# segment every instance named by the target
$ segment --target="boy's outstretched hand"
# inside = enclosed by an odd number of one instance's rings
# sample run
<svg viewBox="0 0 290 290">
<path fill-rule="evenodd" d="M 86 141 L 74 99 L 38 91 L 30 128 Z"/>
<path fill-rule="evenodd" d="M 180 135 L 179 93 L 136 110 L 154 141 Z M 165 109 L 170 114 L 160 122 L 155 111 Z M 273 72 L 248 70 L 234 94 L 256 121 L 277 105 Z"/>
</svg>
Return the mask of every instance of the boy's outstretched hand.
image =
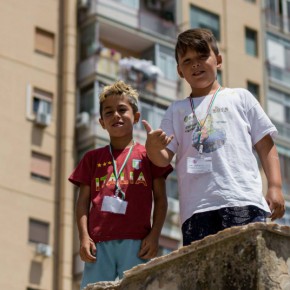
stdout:
<svg viewBox="0 0 290 290">
<path fill-rule="evenodd" d="M 167 136 L 165 132 L 161 129 L 159 129 L 153 130 L 151 126 L 146 120 L 142 120 L 142 123 L 147 133 L 146 147 L 147 149 L 154 148 L 154 150 L 161 151 L 159 150 L 165 149 L 168 144 L 170 143 L 173 138 L 173 136 Z"/>
</svg>

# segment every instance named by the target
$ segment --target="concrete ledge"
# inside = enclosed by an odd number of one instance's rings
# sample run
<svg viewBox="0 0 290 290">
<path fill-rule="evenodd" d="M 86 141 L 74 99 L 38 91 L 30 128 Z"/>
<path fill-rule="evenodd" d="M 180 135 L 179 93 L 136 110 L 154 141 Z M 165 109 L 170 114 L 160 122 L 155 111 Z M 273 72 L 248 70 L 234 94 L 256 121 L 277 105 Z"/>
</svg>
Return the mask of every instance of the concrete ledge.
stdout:
<svg viewBox="0 0 290 290">
<path fill-rule="evenodd" d="M 155 290 L 159 289 L 166 290 L 232 290 L 241 289 L 245 290 L 256 289 L 262 290 L 270 289 L 280 290 L 278 289 L 290 290 L 290 227 L 286 226 L 280 226 L 274 223 L 257 223 L 244 226 L 227 229 L 215 235 L 209 236 L 200 241 L 191 244 L 164 256 L 156 258 L 145 264 L 139 265 L 125 272 L 123 280 L 115 282 L 100 282 L 88 285 L 85 290 L 99 290 L 103 289 L 110 290 Z"/>
</svg>

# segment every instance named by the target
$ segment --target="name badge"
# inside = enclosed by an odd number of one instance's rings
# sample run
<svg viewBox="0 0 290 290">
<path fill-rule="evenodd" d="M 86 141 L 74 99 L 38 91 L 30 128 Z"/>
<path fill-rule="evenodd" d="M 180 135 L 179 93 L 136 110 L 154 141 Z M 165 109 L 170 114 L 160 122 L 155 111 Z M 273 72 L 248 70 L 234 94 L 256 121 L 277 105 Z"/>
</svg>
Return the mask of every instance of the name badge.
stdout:
<svg viewBox="0 0 290 290">
<path fill-rule="evenodd" d="M 126 212 L 127 207 L 128 203 L 129 202 L 125 201 L 118 197 L 105 196 L 102 203 L 101 211 L 108 212 L 110 212 L 120 214 L 125 214 Z"/>
<path fill-rule="evenodd" d="M 211 157 L 207 157 L 199 158 L 188 157 L 187 160 L 187 173 L 194 174 L 199 174 L 212 172 L 212 159 Z"/>
</svg>

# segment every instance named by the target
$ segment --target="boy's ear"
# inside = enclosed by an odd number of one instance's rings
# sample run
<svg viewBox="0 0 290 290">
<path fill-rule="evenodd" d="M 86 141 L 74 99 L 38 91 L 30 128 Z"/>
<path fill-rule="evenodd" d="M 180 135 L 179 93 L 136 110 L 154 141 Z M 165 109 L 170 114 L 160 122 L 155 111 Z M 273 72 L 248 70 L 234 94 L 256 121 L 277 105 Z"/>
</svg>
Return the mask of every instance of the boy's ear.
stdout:
<svg viewBox="0 0 290 290">
<path fill-rule="evenodd" d="M 183 78 L 184 78 L 182 71 L 180 69 L 179 65 L 177 65 L 177 71 L 180 77 Z"/>
<path fill-rule="evenodd" d="M 219 53 L 219 55 L 217 55 L 217 68 L 220 69 L 222 64 L 222 57 Z"/>
<path fill-rule="evenodd" d="M 104 122 L 102 118 L 99 118 L 99 122 L 101 125 L 104 130 L 105 128 Z"/>
<path fill-rule="evenodd" d="M 134 124 L 138 123 L 140 118 L 140 112 L 136 112 L 134 115 Z"/>
</svg>

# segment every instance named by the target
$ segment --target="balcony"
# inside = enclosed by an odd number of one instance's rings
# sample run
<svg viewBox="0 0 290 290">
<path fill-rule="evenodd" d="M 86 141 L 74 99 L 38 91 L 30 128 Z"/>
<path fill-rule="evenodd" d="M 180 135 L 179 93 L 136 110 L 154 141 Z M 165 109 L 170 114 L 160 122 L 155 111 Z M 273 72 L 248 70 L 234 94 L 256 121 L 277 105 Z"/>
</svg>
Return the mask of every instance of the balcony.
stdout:
<svg viewBox="0 0 290 290">
<path fill-rule="evenodd" d="M 107 48 L 103 48 L 99 54 L 92 55 L 92 56 L 84 60 L 79 64 L 78 75 L 78 80 L 80 81 L 86 78 L 96 74 L 100 74 L 104 76 L 110 80 L 114 80 L 117 79 L 119 71 L 119 61 L 121 57 L 120 53 L 116 52 L 115 50 Z"/>
<path fill-rule="evenodd" d="M 150 13 L 144 10 L 139 12 L 139 25 L 141 30 L 146 31 L 149 33 L 156 33 L 160 35 L 174 39 L 176 37 L 177 33 L 177 26 L 171 21 L 158 17 L 156 14 Z"/>
<path fill-rule="evenodd" d="M 290 33 L 290 18 L 286 16 L 279 14 L 276 12 L 268 8 L 268 9 L 265 10 L 266 25 L 267 23 L 268 27 L 276 29 L 280 32 L 288 34 Z"/>
<path fill-rule="evenodd" d="M 290 70 L 284 69 L 274 65 L 270 63 L 269 62 L 267 66 L 268 70 L 268 74 L 270 79 L 275 82 L 283 85 L 287 87 L 290 87 L 290 81 L 289 83 L 290 77 Z"/>
<path fill-rule="evenodd" d="M 89 12 L 90 15 L 99 15 L 109 19 L 113 19 L 113 20 L 123 24 L 130 27 L 137 28 L 138 26 L 138 19 L 139 1 L 134 1 L 114 0 L 92 0 Z M 131 1 L 131 6 L 130 4 Z"/>
<path fill-rule="evenodd" d="M 129 29 L 134 29 L 134 34 L 138 31 L 142 31 L 147 34 L 154 35 L 162 39 L 171 39 L 173 42 L 177 33 L 177 27 L 174 22 L 173 18 L 174 12 L 174 8 L 163 10 L 163 8 L 159 8 L 159 10 L 152 10 L 147 7 L 147 1 L 141 0 L 130 1 L 120 0 L 92 0 L 87 10 L 80 9 L 80 22 L 84 22 L 89 17 L 97 16 L 100 23 L 101 34 L 105 36 L 106 32 L 110 32 L 109 36 L 115 35 L 117 37 L 112 37 L 109 41 L 120 41 L 120 38 L 122 34 L 128 33 Z M 171 7 L 175 7 L 174 0 L 169 1 Z M 122 31 L 122 33 L 116 33 L 116 29 Z M 121 24 L 121 29 L 119 26 Z"/>
<path fill-rule="evenodd" d="M 77 142 L 80 147 L 83 144 L 90 144 L 90 146 L 94 146 L 95 145 L 95 141 L 98 137 L 98 139 L 108 140 L 108 136 L 107 131 L 103 129 L 99 122 L 99 116 L 90 114 L 86 112 L 81 112 L 77 117 L 76 124 L 77 138 Z"/>
</svg>

